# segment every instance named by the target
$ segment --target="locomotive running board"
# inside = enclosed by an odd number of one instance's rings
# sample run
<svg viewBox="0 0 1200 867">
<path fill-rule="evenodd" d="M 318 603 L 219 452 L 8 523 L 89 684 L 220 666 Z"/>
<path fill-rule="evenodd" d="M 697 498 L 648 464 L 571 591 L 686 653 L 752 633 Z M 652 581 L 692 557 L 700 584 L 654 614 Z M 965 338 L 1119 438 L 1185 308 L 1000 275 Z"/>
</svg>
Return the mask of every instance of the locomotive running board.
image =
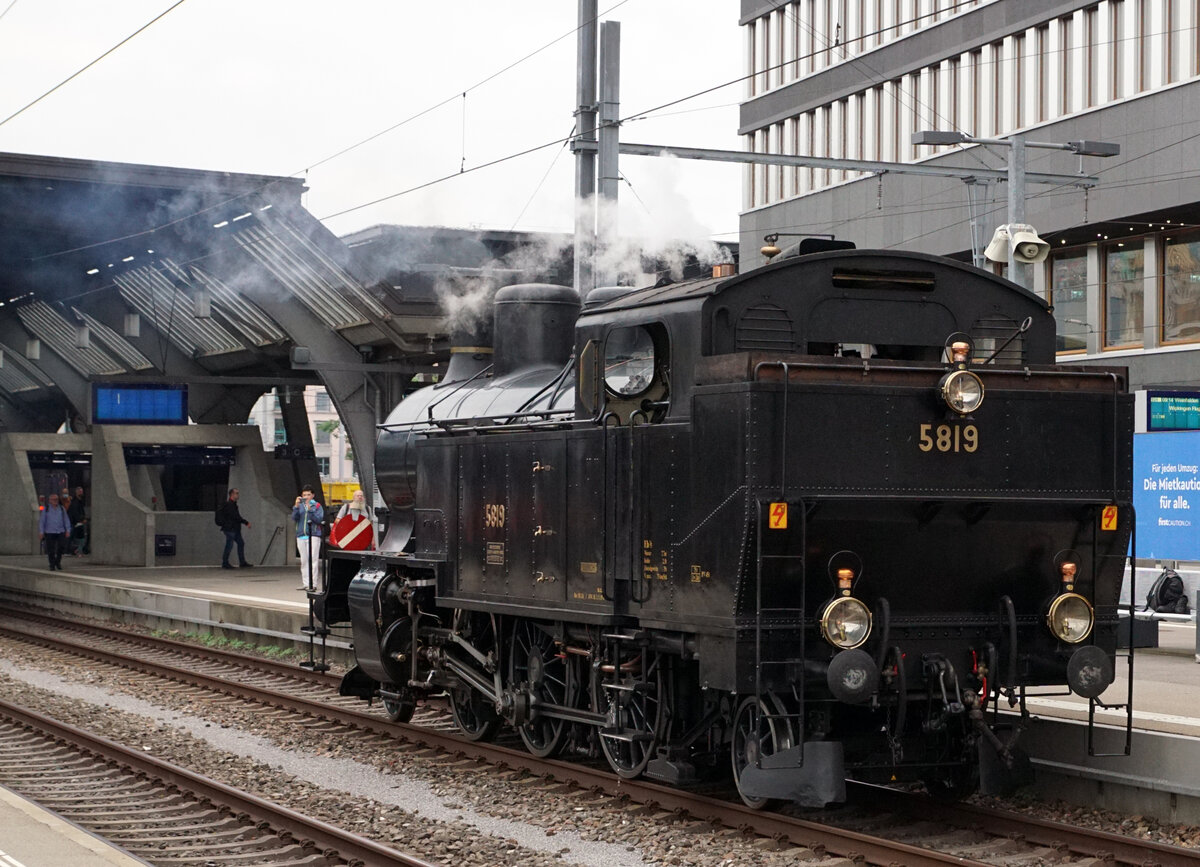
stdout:
<svg viewBox="0 0 1200 867">
<path fill-rule="evenodd" d="M 745 797 L 753 799 L 766 798 L 786 800 L 808 807 L 822 807 L 830 803 L 840 803 L 846 800 L 843 746 L 840 741 L 807 741 L 801 746 L 792 747 L 762 758 L 758 764 L 748 764 L 741 772 L 739 788 Z"/>
</svg>

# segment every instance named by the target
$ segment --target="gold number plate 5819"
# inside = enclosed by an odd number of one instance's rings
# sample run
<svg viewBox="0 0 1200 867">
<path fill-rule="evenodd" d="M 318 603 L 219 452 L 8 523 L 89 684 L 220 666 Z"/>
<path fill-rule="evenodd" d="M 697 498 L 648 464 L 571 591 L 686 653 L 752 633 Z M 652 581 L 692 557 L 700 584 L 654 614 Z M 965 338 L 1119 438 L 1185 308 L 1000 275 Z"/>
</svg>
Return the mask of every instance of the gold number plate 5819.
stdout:
<svg viewBox="0 0 1200 867">
<path fill-rule="evenodd" d="M 979 447 L 979 437 L 977 428 L 973 425 L 942 424 L 938 425 L 927 423 L 919 426 L 918 448 L 924 452 L 938 451 L 943 452 L 961 452 L 974 453 Z"/>
</svg>

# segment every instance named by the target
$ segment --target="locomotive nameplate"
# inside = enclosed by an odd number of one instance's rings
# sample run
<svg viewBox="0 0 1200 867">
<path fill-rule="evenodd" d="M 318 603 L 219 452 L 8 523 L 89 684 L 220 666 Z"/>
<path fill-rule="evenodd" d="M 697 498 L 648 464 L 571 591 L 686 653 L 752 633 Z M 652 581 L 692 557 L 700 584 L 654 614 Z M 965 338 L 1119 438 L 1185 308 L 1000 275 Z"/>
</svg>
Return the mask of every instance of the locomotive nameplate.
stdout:
<svg viewBox="0 0 1200 867">
<path fill-rule="evenodd" d="M 588 574 L 598 574 L 598 563 L 594 562 L 580 562 L 579 567 L 581 573 Z"/>
<path fill-rule="evenodd" d="M 924 452 L 960 452 L 973 453 L 977 451 L 979 444 L 979 434 L 975 425 L 942 424 L 938 425 L 927 423 L 919 426 L 918 448 Z"/>
<path fill-rule="evenodd" d="M 504 566 L 505 562 L 505 544 L 501 542 L 486 542 L 486 565 Z"/>
</svg>

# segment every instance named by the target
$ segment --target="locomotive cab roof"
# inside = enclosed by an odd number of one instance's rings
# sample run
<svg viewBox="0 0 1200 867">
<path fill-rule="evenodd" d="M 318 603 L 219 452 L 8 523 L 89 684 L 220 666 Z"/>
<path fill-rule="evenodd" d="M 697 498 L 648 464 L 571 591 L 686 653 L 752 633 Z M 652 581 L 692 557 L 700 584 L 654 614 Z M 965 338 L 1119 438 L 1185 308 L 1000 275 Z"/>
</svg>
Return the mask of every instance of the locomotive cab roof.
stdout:
<svg viewBox="0 0 1200 867">
<path fill-rule="evenodd" d="M 640 327 L 652 331 L 657 366 L 669 367 L 671 416 L 686 412 L 682 399 L 695 381 L 702 358 L 766 352 L 774 355 L 841 356 L 848 360 L 864 356 L 884 361 L 939 363 L 951 334 L 966 334 L 974 348 L 974 359 L 1001 365 L 1047 365 L 1055 362 L 1055 321 L 1045 300 L 1007 280 L 967 264 L 922 253 L 872 250 L 833 250 L 783 259 L 733 277 L 703 279 L 635 290 L 585 308 L 577 324 L 576 345 L 580 351 L 592 340 L 598 347 L 613 330 Z"/>
</svg>

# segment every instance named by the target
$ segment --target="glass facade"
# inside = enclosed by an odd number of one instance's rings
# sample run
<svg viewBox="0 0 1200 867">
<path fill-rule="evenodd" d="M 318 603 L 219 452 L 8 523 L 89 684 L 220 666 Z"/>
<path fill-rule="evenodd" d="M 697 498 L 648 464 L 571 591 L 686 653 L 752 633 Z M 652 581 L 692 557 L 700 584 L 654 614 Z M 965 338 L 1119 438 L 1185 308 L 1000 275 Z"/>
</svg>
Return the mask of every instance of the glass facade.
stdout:
<svg viewBox="0 0 1200 867">
<path fill-rule="evenodd" d="M 1056 332 L 1056 345 L 1059 352 L 1086 351 L 1088 333 L 1090 329 L 1087 319 L 1087 258 L 1085 250 L 1070 250 L 1055 255 L 1051 261 L 1050 274 L 1050 299 L 1057 325 Z"/>
<path fill-rule="evenodd" d="M 1140 242 L 1135 245 L 1124 243 L 1104 248 L 1104 343 L 1106 347 L 1135 347 L 1143 344 L 1144 306 L 1144 251 Z"/>
<path fill-rule="evenodd" d="M 1200 234 L 1189 237 L 1171 237 L 1164 240 L 1164 263 L 1161 301 L 1163 342 L 1184 342 L 1200 340 Z"/>
</svg>

